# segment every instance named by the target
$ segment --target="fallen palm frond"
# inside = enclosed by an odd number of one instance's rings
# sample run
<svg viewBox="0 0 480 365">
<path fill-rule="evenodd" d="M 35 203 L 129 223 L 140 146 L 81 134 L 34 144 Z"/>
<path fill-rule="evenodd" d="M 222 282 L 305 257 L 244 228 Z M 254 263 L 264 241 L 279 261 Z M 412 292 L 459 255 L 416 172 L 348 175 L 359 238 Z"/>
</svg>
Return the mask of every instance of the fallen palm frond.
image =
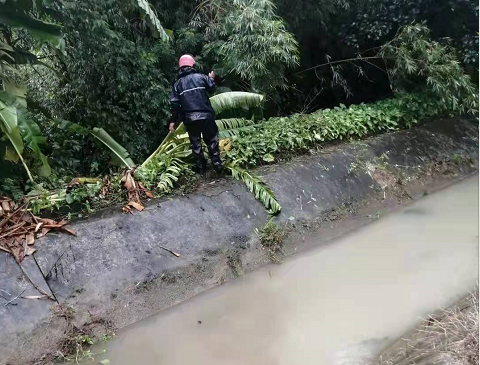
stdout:
<svg viewBox="0 0 480 365">
<path fill-rule="evenodd" d="M 230 164 L 225 166 L 231 171 L 233 178 L 244 182 L 250 192 L 254 193 L 256 199 L 260 201 L 269 212 L 270 214 L 274 215 L 279 214 L 282 208 L 276 199 L 273 193 L 263 181 L 257 176 L 250 172 L 239 167 L 234 164 Z"/>
<path fill-rule="evenodd" d="M 171 158 L 167 159 L 165 171 L 160 175 L 159 181 L 156 188 L 162 192 L 170 192 L 174 187 L 174 182 L 178 181 L 179 176 L 185 167 L 185 162 L 177 158 Z"/>
</svg>

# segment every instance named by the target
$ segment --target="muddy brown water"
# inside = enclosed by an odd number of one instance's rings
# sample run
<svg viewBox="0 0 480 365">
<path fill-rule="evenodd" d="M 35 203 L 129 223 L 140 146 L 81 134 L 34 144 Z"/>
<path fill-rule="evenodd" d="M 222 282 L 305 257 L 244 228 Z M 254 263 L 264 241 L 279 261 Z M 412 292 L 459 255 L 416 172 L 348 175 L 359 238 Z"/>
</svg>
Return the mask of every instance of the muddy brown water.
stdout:
<svg viewBox="0 0 480 365">
<path fill-rule="evenodd" d="M 115 338 L 106 344 L 107 353 L 96 360 L 109 359 L 112 365 L 248 365 L 359 365 L 364 363 L 421 321 L 421 317 L 453 302 L 475 287 L 478 279 L 478 178 L 474 177 L 429 196 L 362 229 L 340 238 L 328 245 L 293 256 L 280 265 L 272 265 L 207 292 L 118 332 Z"/>
</svg>

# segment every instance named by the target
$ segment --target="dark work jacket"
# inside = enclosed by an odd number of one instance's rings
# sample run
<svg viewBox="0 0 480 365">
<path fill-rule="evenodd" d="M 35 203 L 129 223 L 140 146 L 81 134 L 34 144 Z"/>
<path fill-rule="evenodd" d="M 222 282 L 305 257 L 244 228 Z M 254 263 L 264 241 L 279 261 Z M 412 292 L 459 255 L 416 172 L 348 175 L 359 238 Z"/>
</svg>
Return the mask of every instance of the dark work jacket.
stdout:
<svg viewBox="0 0 480 365">
<path fill-rule="evenodd" d="M 172 117 L 171 122 L 176 122 L 181 118 L 183 122 L 187 124 L 203 119 L 214 119 L 214 112 L 210 103 L 208 93 L 215 91 L 215 83 L 211 78 L 203 74 L 197 72 L 194 68 L 187 67 L 182 69 L 177 80 L 172 89 L 171 97 Z"/>
</svg>

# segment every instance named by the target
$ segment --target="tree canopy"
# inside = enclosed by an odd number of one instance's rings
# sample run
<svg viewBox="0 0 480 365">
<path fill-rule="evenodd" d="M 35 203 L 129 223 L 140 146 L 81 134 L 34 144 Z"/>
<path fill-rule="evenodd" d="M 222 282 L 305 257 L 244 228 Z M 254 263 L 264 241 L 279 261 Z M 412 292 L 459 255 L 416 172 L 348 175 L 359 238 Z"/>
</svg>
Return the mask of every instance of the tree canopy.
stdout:
<svg viewBox="0 0 480 365">
<path fill-rule="evenodd" d="M 432 93 L 450 104 L 457 113 L 474 112 L 478 103 L 478 4 L 472 0 L 330 0 L 324 1 L 300 0 L 294 3 L 286 0 L 120 0 L 88 0 L 73 2 L 58 0 L 23 1 L 5 0 L 0 3 L 0 121 L 1 134 L 0 185 L 5 192 L 18 188 L 28 191 L 33 183 L 51 187 L 77 176 L 100 176 L 136 162 L 140 163 L 155 151 L 168 132 L 166 126 L 170 116 L 169 93 L 178 71 L 177 60 L 184 53 L 194 54 L 199 72 L 215 70 L 219 93 L 232 90 L 258 93 L 265 96 L 263 112 L 247 110 L 245 106 L 227 110 L 222 117 L 254 119 L 312 112 L 318 109 L 377 101 L 401 91 Z M 251 128 L 247 122 L 238 128 Z"/>
</svg>

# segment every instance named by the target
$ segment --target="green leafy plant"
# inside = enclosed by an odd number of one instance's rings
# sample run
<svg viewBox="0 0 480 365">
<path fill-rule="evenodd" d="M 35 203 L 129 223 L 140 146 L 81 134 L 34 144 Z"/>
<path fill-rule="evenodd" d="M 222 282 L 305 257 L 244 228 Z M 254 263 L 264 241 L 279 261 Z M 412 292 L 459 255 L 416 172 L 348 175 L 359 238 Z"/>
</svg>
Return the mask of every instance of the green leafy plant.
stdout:
<svg viewBox="0 0 480 365">
<path fill-rule="evenodd" d="M 216 61 L 218 69 L 223 70 L 225 75 L 230 74 L 236 75 L 253 90 L 261 90 L 265 92 L 271 92 L 274 88 L 286 88 L 285 71 L 289 68 L 296 66 L 299 62 L 297 42 L 292 34 L 288 32 L 282 19 L 276 15 L 274 2 L 269 0 L 235 0 L 231 1 L 219 0 L 201 2 L 196 10 L 193 23 L 207 35 L 203 53 Z"/>
<path fill-rule="evenodd" d="M 154 37 L 162 39 L 164 41 L 170 41 L 170 37 L 167 32 L 162 26 L 155 12 L 150 3 L 146 0 L 136 0 L 137 5 L 141 11 L 142 16 L 147 23 Z"/>
<path fill-rule="evenodd" d="M 275 222 L 273 217 L 268 220 L 268 222 L 260 229 L 255 230 L 260 240 L 260 243 L 264 249 L 268 250 L 269 255 L 273 262 L 278 263 L 282 262 L 277 257 L 277 252 L 282 252 L 283 244 L 284 240 L 286 236 L 286 227 L 282 228 Z"/>
<path fill-rule="evenodd" d="M 107 147 L 111 150 L 115 160 L 119 161 L 121 165 L 130 168 L 134 167 L 135 165 L 128 152 L 128 151 L 117 142 L 102 128 L 94 128 L 90 133 L 99 140 Z"/>
<path fill-rule="evenodd" d="M 460 113 L 478 114 L 478 89 L 472 82 L 470 76 L 465 73 L 458 60 L 454 49 L 431 39 L 429 30 L 425 25 L 417 24 L 404 27 L 392 41 L 388 42 L 381 48 L 379 55 L 388 60 L 393 60 L 394 65 L 388 69 L 393 88 L 404 90 L 411 90 L 413 84 L 418 91 L 418 82 L 425 89 L 439 97 L 441 102 L 447 105 L 453 111 Z"/>
<path fill-rule="evenodd" d="M 421 94 L 398 94 L 395 98 L 385 100 L 372 104 L 353 105 L 348 108 L 342 106 L 331 109 L 320 110 L 311 114 L 297 114 L 290 117 L 271 118 L 263 122 L 253 125 L 253 130 L 243 132 L 231 137 L 232 146 L 230 150 L 225 152 L 225 158 L 229 161 L 234 161 L 238 166 L 246 168 L 272 162 L 279 156 L 305 151 L 314 146 L 326 142 L 355 138 L 361 138 L 369 135 L 411 126 L 422 120 L 452 112 L 446 105 L 431 95 Z"/>
</svg>

